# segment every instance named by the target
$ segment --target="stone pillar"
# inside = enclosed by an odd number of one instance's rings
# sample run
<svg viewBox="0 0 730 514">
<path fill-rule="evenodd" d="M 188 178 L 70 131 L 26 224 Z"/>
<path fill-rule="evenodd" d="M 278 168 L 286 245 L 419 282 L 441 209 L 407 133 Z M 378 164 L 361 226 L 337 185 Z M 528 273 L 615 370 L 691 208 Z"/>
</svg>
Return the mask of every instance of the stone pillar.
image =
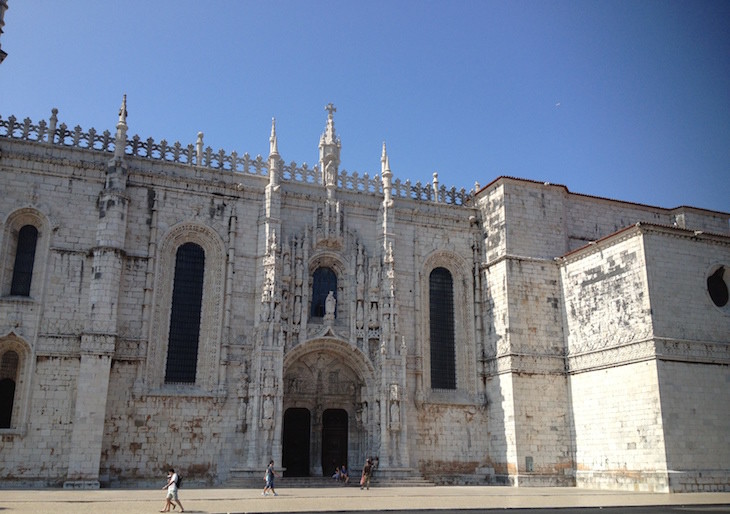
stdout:
<svg viewBox="0 0 730 514">
<path fill-rule="evenodd" d="M 117 312 L 125 254 L 124 249 L 129 199 L 126 195 L 127 168 L 124 159 L 124 148 L 126 144 L 126 95 L 120 111 L 115 142 L 115 155 L 107 165 L 105 185 L 97 201 L 99 216 L 96 228 L 95 246 L 92 250 L 93 255 L 87 326 L 81 338 L 80 361 L 67 478 L 63 488 L 99 488 L 99 474 L 111 364 L 116 345 L 118 316 Z"/>
</svg>

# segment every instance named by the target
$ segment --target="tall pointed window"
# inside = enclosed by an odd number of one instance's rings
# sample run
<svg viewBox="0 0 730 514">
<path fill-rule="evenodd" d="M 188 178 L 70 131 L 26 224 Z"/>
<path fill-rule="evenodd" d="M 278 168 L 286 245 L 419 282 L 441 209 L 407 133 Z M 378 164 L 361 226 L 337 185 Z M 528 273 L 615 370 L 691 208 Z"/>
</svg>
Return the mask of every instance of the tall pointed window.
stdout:
<svg viewBox="0 0 730 514">
<path fill-rule="evenodd" d="M 205 253 L 202 247 L 193 243 L 186 243 L 179 247 L 176 254 L 176 260 L 173 287 L 165 381 L 167 383 L 195 383 L 196 377 L 200 331 L 205 259 Z"/>
<path fill-rule="evenodd" d="M 455 348 L 454 321 L 453 279 L 451 274 L 447 269 L 440 267 L 432 270 L 429 279 L 430 316 L 430 351 L 431 373 L 431 388 L 436 389 L 456 389 Z"/>
<path fill-rule="evenodd" d="M 15 398 L 15 391 L 18 373 L 19 355 L 14 351 L 10 350 L 5 352 L 0 359 L 0 429 L 12 427 L 12 417 Z"/>
<path fill-rule="evenodd" d="M 32 225 L 25 225 L 20 230 L 18 235 L 10 294 L 18 296 L 29 296 L 30 292 L 38 235 L 38 231 L 36 227 Z"/>
<path fill-rule="evenodd" d="M 325 267 L 320 267 L 313 273 L 313 281 L 311 307 L 311 317 L 324 317 L 326 313 L 326 299 L 331 291 L 335 299 L 337 294 L 337 277 L 335 273 L 332 269 Z"/>
</svg>

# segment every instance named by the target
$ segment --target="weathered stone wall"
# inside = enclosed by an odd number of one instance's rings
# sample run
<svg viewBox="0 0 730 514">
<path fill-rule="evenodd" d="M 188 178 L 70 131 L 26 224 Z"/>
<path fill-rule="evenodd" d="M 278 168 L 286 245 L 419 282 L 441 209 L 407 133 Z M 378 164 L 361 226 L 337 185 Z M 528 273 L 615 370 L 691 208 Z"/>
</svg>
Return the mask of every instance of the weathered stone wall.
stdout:
<svg viewBox="0 0 730 514">
<path fill-rule="evenodd" d="M 52 144 L 18 135 L 25 129 L 14 126 L 0 138 L 0 170 L 4 199 L 0 206 L 0 352 L 12 347 L 21 357 L 13 427 L 0 430 L 0 479 L 60 483 L 75 476 L 111 484 L 156 483 L 167 465 L 181 468 L 192 481 L 220 483 L 237 471 L 256 473 L 270 457 L 280 461 L 283 409 L 294 404 L 312 409 L 312 431 L 321 430 L 321 410 L 334 407 L 348 414 L 348 460 L 361 461 L 365 455 L 380 452 L 382 469 L 417 470 L 437 480 L 471 473 L 518 485 L 567 485 L 654 490 L 684 490 L 727 482 L 728 407 L 720 398 L 728 381 L 728 307 L 717 307 L 708 298 L 706 278 L 719 265 L 730 266 L 726 238 L 706 233 L 730 234 L 727 215 L 685 207 L 669 210 L 573 194 L 560 186 L 500 177 L 471 200 L 400 183 L 393 186 L 393 202 L 384 206 L 381 184 L 342 173 L 330 186 L 331 197 L 307 167 L 287 166 L 283 182 L 271 181 L 264 161 L 207 153 L 172 162 L 163 144 L 126 148 L 125 229 L 99 216 L 113 205 L 99 205 L 109 158 L 108 144 L 93 140 L 84 150 L 77 131 Z M 197 383 L 165 384 L 164 374 L 175 249 L 185 241 L 196 241 L 207 253 Z M 448 269 L 454 281 L 456 390 L 431 389 L 428 276 L 437 266 Z M 9 297 L 13 233 L 30 220 L 40 229 L 30 297 Z M 337 318 L 308 320 L 313 271 L 321 265 L 334 268 L 338 279 Z M 89 322 L 91 288 L 99 272 L 113 276 L 95 291 L 110 301 L 99 308 L 110 315 Z M 93 270 L 96 246 L 124 240 L 105 270 Z M 295 259 L 302 261 L 301 324 L 293 323 Z M 379 306 L 376 323 L 357 326 L 357 301 Z M 346 365 L 347 377 L 333 386 L 324 361 Z M 296 386 L 296 367 L 309 366 L 313 384 Z M 365 283 L 358 283 L 358 263 L 364 263 Z M 86 436 L 101 452 L 84 451 Z M 634 227 L 639 220 L 667 227 Z M 312 445 L 313 462 L 322 448 Z M 105 398 L 88 403 L 96 392 Z"/>
<path fill-rule="evenodd" d="M 2 457 L 0 472 L 4 481 L 21 484 L 41 482 L 48 485 L 59 486 L 65 478 L 68 467 L 68 458 L 79 363 L 79 358 L 47 357 L 37 357 L 34 368 L 28 425 L 23 430 L 3 435 L 0 441 L 0 453 Z"/>
<path fill-rule="evenodd" d="M 570 376 L 570 390 L 575 442 L 576 483 L 580 487 L 668 492 L 666 452 L 666 443 L 663 432 L 661 402 L 656 361 L 649 360 L 632 364 L 618 365 L 609 368 L 577 373 Z"/>
<path fill-rule="evenodd" d="M 591 246 L 566 257 L 561 270 L 563 294 L 565 304 L 566 338 L 570 369 L 582 369 L 584 365 L 589 367 L 596 364 L 593 360 L 600 357 L 598 351 L 610 348 L 627 347 L 633 343 L 641 343 L 652 335 L 652 315 L 648 289 L 642 236 L 635 230 L 631 229 L 616 236 L 609 241 Z M 606 365 L 619 364 L 624 358 L 610 357 Z"/>
<path fill-rule="evenodd" d="M 730 242 L 684 232 L 679 233 L 648 227 L 644 236 L 648 265 L 647 272 L 651 295 L 656 351 L 658 358 L 658 372 L 661 395 L 661 412 L 666 440 L 667 466 L 670 471 L 670 486 L 673 491 L 729 490 L 730 482 L 727 464 L 730 460 L 730 447 L 727 436 L 730 432 L 730 400 L 726 393 L 730 380 L 730 305 L 716 306 L 709 295 L 707 279 L 720 265 L 730 270 Z"/>
<path fill-rule="evenodd" d="M 670 471 L 669 480 L 672 491 L 730 491 L 730 473 L 727 464 L 730 459 L 730 446 L 727 441 L 730 430 L 730 401 L 726 395 L 730 378 L 730 367 L 726 364 L 711 364 L 696 362 L 658 361 L 658 376 L 661 393 L 661 415 L 665 434 L 667 467 Z"/>
</svg>

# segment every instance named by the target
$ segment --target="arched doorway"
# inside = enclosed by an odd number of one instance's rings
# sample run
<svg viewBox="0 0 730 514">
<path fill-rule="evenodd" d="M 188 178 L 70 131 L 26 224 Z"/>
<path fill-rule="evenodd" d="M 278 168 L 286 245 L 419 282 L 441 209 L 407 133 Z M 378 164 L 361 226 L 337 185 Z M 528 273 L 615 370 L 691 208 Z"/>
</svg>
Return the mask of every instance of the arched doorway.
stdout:
<svg viewBox="0 0 730 514">
<path fill-rule="evenodd" d="M 308 476 L 327 476 L 334 472 L 334 466 L 359 462 L 377 443 L 375 437 L 377 433 L 370 394 L 374 371 L 368 358 L 356 347 L 333 337 L 322 337 L 296 346 L 285 355 L 283 374 L 283 398 L 284 418 L 282 440 L 282 457 L 287 459 L 284 465 L 294 462 L 290 476 L 297 472 L 303 475 L 304 462 L 296 463 L 298 458 L 293 456 L 293 448 L 306 444 L 303 436 L 289 433 L 305 431 L 308 435 L 308 451 L 296 450 L 301 455 L 308 455 Z M 306 428 L 303 420 L 297 429 L 296 416 L 309 416 Z M 308 413 L 296 414 L 301 409 Z"/>
<path fill-rule="evenodd" d="M 284 476 L 291 477 L 298 477 L 309 476 L 310 454 L 310 434 L 311 418 L 310 411 L 305 408 L 288 408 L 284 414 L 283 427 L 283 437 L 282 442 L 283 446 L 282 465 L 285 469 Z"/>
<path fill-rule="evenodd" d="M 347 464 L 348 442 L 348 415 L 346 411 L 342 409 L 328 409 L 323 412 L 322 421 L 322 464 L 324 476 L 330 476 L 334 474 L 336 468 L 343 464 Z"/>
</svg>

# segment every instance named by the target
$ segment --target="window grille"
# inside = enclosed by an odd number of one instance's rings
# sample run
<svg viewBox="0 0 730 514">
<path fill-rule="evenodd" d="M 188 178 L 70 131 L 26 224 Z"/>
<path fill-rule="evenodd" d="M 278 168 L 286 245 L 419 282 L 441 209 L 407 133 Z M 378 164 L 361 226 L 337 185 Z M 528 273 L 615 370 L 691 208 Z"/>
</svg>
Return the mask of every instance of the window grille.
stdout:
<svg viewBox="0 0 730 514">
<path fill-rule="evenodd" d="M 196 378 L 197 363 L 201 315 L 205 256 L 204 250 L 195 243 L 187 243 L 179 247 L 176 256 L 170 323 L 165 380 L 166 383 L 194 383 Z"/>
<path fill-rule="evenodd" d="M 18 354 L 14 351 L 6 351 L 0 360 L 0 428 L 12 428 L 12 414 L 14 403 L 14 397 L 18 368 L 19 359 Z"/>
<path fill-rule="evenodd" d="M 324 267 L 320 267 L 313 273 L 313 282 L 311 308 L 311 317 L 324 317 L 325 313 L 325 301 L 330 291 L 332 290 L 336 301 L 337 295 L 337 277 L 332 269 Z M 335 318 L 336 316 L 337 307 L 335 304 Z"/>
<path fill-rule="evenodd" d="M 436 268 L 430 273 L 429 284 L 430 312 L 430 350 L 431 372 L 431 387 L 435 389 L 456 389 L 456 383 L 453 290 L 453 280 L 450 272 L 444 268 Z"/>
<path fill-rule="evenodd" d="M 18 236 L 14 266 L 10 294 L 20 296 L 29 296 L 33 270 L 36 247 L 38 235 L 38 230 L 33 225 L 25 225 L 19 231 Z"/>
</svg>

